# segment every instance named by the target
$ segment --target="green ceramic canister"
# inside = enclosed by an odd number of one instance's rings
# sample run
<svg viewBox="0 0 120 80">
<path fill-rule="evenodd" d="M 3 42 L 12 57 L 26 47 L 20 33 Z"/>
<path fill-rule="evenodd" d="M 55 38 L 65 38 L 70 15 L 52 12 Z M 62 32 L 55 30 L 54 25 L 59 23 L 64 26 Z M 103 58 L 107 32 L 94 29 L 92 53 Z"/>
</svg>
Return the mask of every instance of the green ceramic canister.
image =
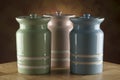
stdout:
<svg viewBox="0 0 120 80">
<path fill-rule="evenodd" d="M 17 59 L 18 71 L 19 73 L 28 74 L 46 74 L 50 72 L 50 61 L 51 45 L 50 47 L 51 39 L 51 34 L 47 27 L 47 24 L 49 20 L 49 18 L 45 18 L 45 17 L 38 16 L 35 14 L 30 14 L 30 16 L 21 16 L 16 18 L 17 22 L 20 24 L 20 28 L 17 30 L 16 35 L 17 54 Z"/>
</svg>

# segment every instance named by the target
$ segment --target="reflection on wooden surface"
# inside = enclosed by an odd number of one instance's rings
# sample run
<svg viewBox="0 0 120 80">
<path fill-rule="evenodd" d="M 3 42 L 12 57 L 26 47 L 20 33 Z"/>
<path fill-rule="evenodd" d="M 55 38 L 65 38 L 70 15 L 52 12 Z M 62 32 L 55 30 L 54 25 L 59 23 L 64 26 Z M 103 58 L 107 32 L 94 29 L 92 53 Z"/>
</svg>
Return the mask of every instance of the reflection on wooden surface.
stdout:
<svg viewBox="0 0 120 80">
<path fill-rule="evenodd" d="M 17 73 L 17 69 L 16 62 L 12 62 L 10 63 L 0 64 L 0 80 L 120 80 L 120 66 L 119 64 L 115 64 L 106 62 L 104 62 L 104 70 L 102 74 L 90 75 L 77 75 L 71 74 L 70 75 L 69 70 L 63 69 L 56 69 L 52 70 L 50 74 L 42 75 L 26 75 Z"/>
</svg>

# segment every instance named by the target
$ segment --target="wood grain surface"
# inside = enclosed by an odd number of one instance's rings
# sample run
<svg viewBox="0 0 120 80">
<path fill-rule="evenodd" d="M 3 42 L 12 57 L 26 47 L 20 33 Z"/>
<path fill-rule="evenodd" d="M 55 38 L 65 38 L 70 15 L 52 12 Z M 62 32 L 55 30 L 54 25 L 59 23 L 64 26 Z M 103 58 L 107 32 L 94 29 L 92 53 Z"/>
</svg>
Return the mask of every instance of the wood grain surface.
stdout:
<svg viewBox="0 0 120 80">
<path fill-rule="evenodd" d="M 51 73 L 50 74 L 42 75 L 29 75 L 19 74 L 17 71 L 17 66 L 16 62 L 12 62 L 8 63 L 0 64 L 0 80 L 120 80 L 120 65 L 118 64 L 111 63 L 107 62 L 104 62 L 104 70 L 102 74 L 90 75 L 74 75 L 69 73 L 69 70 L 63 69 L 57 69 L 51 70 Z"/>
</svg>

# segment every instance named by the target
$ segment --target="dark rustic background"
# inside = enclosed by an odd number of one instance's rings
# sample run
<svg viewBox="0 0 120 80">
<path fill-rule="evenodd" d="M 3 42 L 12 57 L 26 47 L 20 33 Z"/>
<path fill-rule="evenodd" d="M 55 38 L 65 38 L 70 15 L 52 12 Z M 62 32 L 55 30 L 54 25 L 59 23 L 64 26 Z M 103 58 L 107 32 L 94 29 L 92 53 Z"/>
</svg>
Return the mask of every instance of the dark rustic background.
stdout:
<svg viewBox="0 0 120 80">
<path fill-rule="evenodd" d="M 66 14 L 69 13 L 74 14 L 80 16 L 84 13 L 89 13 L 95 16 L 104 17 L 105 17 L 105 21 L 102 23 L 101 27 L 105 34 L 105 38 L 104 53 L 104 60 L 116 63 L 120 63 L 120 0 L 0 0 L 0 39 L 0 63 L 12 61 L 15 61 L 16 59 L 16 50 L 15 35 L 16 31 L 19 27 L 19 26 L 15 19 L 16 16 L 27 15 L 28 15 L 31 13 L 36 13 L 40 15 L 47 13 L 53 13 L 57 10 L 59 10 Z"/>
</svg>

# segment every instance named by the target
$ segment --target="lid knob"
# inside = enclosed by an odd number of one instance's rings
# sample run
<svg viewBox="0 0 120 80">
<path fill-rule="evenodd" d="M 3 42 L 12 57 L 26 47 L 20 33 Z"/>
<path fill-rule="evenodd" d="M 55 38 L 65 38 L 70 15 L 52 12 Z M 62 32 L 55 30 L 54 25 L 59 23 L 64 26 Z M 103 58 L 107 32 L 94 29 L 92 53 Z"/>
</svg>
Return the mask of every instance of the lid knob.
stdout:
<svg viewBox="0 0 120 80">
<path fill-rule="evenodd" d="M 83 17 L 86 18 L 90 18 L 90 14 L 83 14 Z"/>
<path fill-rule="evenodd" d="M 32 18 L 36 18 L 37 16 L 37 14 L 30 14 L 31 19 Z"/>
<path fill-rule="evenodd" d="M 61 16 L 62 12 L 63 11 L 56 11 L 56 14 L 57 16 Z"/>
</svg>

